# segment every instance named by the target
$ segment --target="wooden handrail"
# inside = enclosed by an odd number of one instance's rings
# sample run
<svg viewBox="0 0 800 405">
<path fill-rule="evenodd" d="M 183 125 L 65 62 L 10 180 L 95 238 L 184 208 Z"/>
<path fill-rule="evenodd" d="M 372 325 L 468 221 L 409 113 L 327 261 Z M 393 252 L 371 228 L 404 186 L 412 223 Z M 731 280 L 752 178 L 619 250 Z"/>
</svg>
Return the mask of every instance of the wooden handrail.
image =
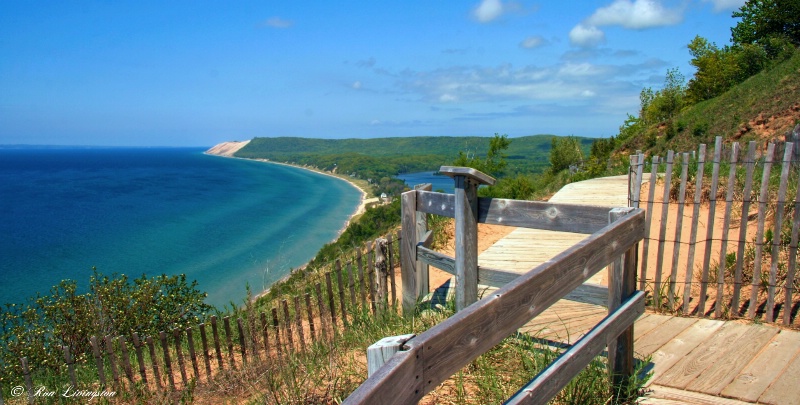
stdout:
<svg viewBox="0 0 800 405">
<path fill-rule="evenodd" d="M 405 404 L 418 402 L 423 396 L 460 369 L 491 348 L 581 284 L 598 271 L 627 253 L 644 237 L 644 211 L 631 208 L 629 213 L 544 263 L 513 280 L 495 292 L 407 342 L 403 351 L 397 353 L 350 396 L 345 400 L 345 404 Z"/>
</svg>

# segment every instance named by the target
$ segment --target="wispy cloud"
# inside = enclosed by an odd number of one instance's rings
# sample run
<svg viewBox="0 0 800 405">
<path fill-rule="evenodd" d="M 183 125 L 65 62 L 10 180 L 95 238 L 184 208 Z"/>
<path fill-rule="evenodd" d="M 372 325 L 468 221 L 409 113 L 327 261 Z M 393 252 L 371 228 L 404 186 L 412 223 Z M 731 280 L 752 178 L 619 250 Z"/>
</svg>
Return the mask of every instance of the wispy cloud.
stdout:
<svg viewBox="0 0 800 405">
<path fill-rule="evenodd" d="M 293 21 L 284 19 L 279 17 L 270 17 L 262 23 L 262 26 L 281 29 L 289 28 L 294 24 Z"/>
<path fill-rule="evenodd" d="M 500 0 L 482 0 L 480 4 L 473 10 L 473 16 L 480 22 L 484 23 L 489 22 L 498 18 L 503 14 L 503 5 Z"/>
<path fill-rule="evenodd" d="M 523 40 L 519 45 L 521 47 L 527 49 L 533 49 L 548 45 L 550 43 L 546 39 L 541 36 L 530 36 Z"/>
<path fill-rule="evenodd" d="M 575 26 L 569 33 L 569 38 L 572 45 L 584 48 L 590 48 L 595 47 L 605 42 L 605 33 L 596 27 L 597 26 L 587 25 L 582 23 Z"/>
<path fill-rule="evenodd" d="M 714 11 L 717 12 L 734 10 L 738 10 L 740 8 L 745 4 L 746 0 L 703 0 L 703 2 L 710 3 L 714 4 Z"/>
</svg>

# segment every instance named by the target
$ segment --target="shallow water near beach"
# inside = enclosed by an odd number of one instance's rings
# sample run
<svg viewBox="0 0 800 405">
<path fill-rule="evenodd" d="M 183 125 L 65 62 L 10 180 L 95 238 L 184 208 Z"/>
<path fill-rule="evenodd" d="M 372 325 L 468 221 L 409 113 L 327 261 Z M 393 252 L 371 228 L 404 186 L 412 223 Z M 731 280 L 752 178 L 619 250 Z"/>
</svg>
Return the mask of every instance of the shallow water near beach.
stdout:
<svg viewBox="0 0 800 405">
<path fill-rule="evenodd" d="M 94 265 L 104 274 L 123 273 L 131 277 L 185 273 L 189 280 L 198 280 L 199 289 L 208 293 L 207 303 L 219 306 L 230 303 L 241 304 L 245 297 L 245 286 L 249 284 L 255 294 L 311 259 L 322 246 L 334 239 L 359 204 L 360 192 L 347 182 L 301 169 L 268 163 L 204 155 L 201 148 L 76 148 L 70 149 L 0 149 L 0 303 L 22 302 L 28 297 L 46 293 L 63 279 L 75 279 L 84 292 Z"/>
</svg>

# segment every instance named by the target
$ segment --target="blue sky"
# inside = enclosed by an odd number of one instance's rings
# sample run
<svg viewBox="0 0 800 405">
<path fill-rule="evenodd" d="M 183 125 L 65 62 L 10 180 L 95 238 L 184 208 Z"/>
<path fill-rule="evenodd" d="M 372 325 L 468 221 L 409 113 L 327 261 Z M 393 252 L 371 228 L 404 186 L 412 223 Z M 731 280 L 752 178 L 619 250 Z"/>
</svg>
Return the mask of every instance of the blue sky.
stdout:
<svg viewBox="0 0 800 405">
<path fill-rule="evenodd" d="M 636 114 L 642 87 L 661 88 L 667 69 L 678 68 L 687 78 L 693 73 L 686 45 L 698 34 L 721 46 L 729 43 L 732 14 L 745 0 L 457 1 L 294 1 L 51 1 L 0 1 L 0 144 L 122 145 L 129 146 L 208 146 L 227 140 L 242 140 L 260 136 L 295 136 L 325 138 L 360 138 L 406 136 L 490 136 L 496 132 L 514 137 L 541 133 L 603 137 L 615 135 L 628 113 Z"/>
</svg>

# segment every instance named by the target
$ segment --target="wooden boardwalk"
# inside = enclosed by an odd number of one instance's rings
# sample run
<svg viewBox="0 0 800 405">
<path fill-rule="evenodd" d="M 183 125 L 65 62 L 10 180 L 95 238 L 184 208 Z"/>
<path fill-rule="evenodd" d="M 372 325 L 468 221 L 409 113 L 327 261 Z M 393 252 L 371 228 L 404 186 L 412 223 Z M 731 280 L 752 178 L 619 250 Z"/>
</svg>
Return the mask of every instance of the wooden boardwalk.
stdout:
<svg viewBox="0 0 800 405">
<path fill-rule="evenodd" d="M 647 313 L 634 324 L 636 353 L 643 358 L 651 356 L 644 370 L 654 373 L 648 384 L 650 392 L 642 403 L 659 404 L 693 403 L 700 404 L 739 404 L 743 403 L 800 404 L 800 332 L 782 329 L 775 326 L 731 321 L 676 317 Z M 582 239 L 587 235 L 518 228 L 480 255 L 479 265 L 511 271 L 524 272 L 546 261 Z M 607 309 L 599 306 L 562 300 L 521 329 L 542 338 L 560 343 L 573 344 L 606 314 Z M 615 207 L 627 206 L 627 175 L 569 184 L 551 198 L 551 202 Z M 606 276 L 602 270 L 590 282 L 605 285 Z"/>
</svg>

